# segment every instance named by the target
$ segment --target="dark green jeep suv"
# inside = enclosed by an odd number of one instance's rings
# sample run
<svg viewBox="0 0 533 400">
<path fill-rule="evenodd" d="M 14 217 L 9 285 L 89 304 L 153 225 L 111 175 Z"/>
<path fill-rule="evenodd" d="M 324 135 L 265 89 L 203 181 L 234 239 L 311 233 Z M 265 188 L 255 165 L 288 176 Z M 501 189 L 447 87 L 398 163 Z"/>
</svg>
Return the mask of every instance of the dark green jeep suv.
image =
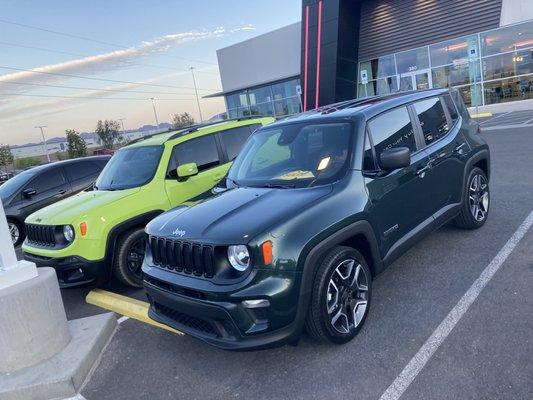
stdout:
<svg viewBox="0 0 533 400">
<path fill-rule="evenodd" d="M 370 307 L 373 278 L 409 248 L 432 231 L 451 220 L 465 229 L 479 228 L 485 223 L 489 209 L 489 176 L 490 156 L 488 146 L 478 134 L 478 125 L 472 121 L 457 91 L 429 90 L 345 102 L 323 107 L 261 128 L 250 137 L 223 181 L 212 190 L 213 196 L 189 206 L 178 207 L 159 216 L 148 224 L 149 243 L 143 265 L 144 283 L 151 305 L 149 317 L 224 349 L 255 349 L 296 342 L 304 328 L 312 337 L 334 343 L 345 343 L 354 337 L 362 327 Z"/>
</svg>

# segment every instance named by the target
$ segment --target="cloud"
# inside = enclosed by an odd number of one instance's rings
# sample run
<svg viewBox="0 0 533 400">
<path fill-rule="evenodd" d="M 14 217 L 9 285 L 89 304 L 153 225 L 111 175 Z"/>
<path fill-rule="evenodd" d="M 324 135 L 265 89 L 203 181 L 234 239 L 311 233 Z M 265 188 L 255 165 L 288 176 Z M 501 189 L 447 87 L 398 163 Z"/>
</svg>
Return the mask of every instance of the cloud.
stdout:
<svg viewBox="0 0 533 400">
<path fill-rule="evenodd" d="M 48 65 L 35 68 L 31 71 L 23 71 L 1 75 L 0 76 L 0 90 L 9 93 L 19 92 L 23 93 L 28 90 L 27 86 L 13 84 L 7 85 L 1 85 L 3 83 L 27 82 L 31 83 L 56 82 L 70 78 L 53 75 L 47 75 L 47 73 L 58 74 L 97 74 L 128 65 L 136 59 L 159 53 L 164 53 L 174 46 L 187 42 L 217 37 L 242 30 L 254 29 L 252 25 L 248 24 L 229 30 L 223 27 L 218 27 L 212 30 L 194 31 L 165 35 L 149 41 L 143 41 L 139 45 L 125 49 L 77 59 L 55 64 Z"/>
<path fill-rule="evenodd" d="M 0 118 L 4 121 L 16 121 L 24 119 L 30 116 L 40 116 L 61 113 L 77 107 L 89 101 L 116 96 L 142 98 L 142 94 L 134 93 L 128 96 L 128 93 L 118 93 L 109 90 L 121 90 L 125 91 L 138 88 L 147 83 L 153 83 L 162 80 L 175 77 L 189 73 L 189 71 L 180 71 L 147 79 L 137 83 L 120 84 L 116 84 L 104 87 L 97 90 L 85 91 L 74 94 L 69 94 L 69 98 L 52 98 L 49 100 L 35 103 L 19 105 L 13 105 L 11 107 L 0 109 Z M 211 69 L 211 67 L 198 68 L 198 71 Z M 183 100 L 192 100 L 195 98 L 191 97 L 184 97 Z M 182 94 L 171 94 L 172 99 Z M 192 96 L 193 93 L 182 95 L 185 96 Z"/>
</svg>

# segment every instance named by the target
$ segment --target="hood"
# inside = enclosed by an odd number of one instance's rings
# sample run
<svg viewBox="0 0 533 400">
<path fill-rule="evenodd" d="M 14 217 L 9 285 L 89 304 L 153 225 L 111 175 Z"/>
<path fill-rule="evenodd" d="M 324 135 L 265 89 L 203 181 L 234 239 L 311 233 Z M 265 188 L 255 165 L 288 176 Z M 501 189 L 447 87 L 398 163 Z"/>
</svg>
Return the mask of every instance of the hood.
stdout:
<svg viewBox="0 0 533 400">
<path fill-rule="evenodd" d="M 133 189 L 110 191 L 91 191 L 81 192 L 75 195 L 41 209 L 30 215 L 25 222 L 49 225 L 69 224 L 83 218 L 95 209 L 99 209 L 121 200 L 132 195 L 140 190 L 138 187 Z"/>
<path fill-rule="evenodd" d="M 320 198 L 332 192 L 331 186 L 322 186 L 305 189 L 284 189 L 238 188 L 229 190 L 190 207 L 180 207 L 165 213 L 153 220 L 147 227 L 147 233 L 158 236 L 173 237 L 185 239 L 218 242 L 242 242 L 243 238 L 252 238 L 271 227 L 284 221 L 301 211 Z"/>
</svg>

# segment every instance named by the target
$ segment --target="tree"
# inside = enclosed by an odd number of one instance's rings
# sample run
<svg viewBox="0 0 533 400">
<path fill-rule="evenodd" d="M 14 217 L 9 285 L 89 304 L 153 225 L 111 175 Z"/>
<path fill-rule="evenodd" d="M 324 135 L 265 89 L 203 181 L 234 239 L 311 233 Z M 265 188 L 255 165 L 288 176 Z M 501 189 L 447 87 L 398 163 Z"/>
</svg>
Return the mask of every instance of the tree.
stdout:
<svg viewBox="0 0 533 400">
<path fill-rule="evenodd" d="M 85 157 L 87 154 L 87 147 L 85 141 L 80 137 L 78 132 L 68 129 L 70 130 L 66 130 L 67 150 L 69 158 Z"/>
<path fill-rule="evenodd" d="M 99 137 L 102 144 L 105 149 L 111 150 L 116 142 L 120 142 L 122 139 L 120 132 L 120 125 L 119 121 L 109 120 L 104 120 L 106 121 L 98 120 L 95 132 Z"/>
<path fill-rule="evenodd" d="M 2 165 L 6 171 L 7 169 L 7 165 L 11 165 L 13 162 L 14 158 L 8 145 L 0 145 L 0 165 Z"/>
<path fill-rule="evenodd" d="M 189 113 L 185 112 L 184 113 L 178 114 L 174 114 L 172 118 L 172 122 L 174 130 L 175 129 L 179 129 L 183 128 L 188 127 L 195 124 L 195 120 L 194 119 Z"/>
</svg>

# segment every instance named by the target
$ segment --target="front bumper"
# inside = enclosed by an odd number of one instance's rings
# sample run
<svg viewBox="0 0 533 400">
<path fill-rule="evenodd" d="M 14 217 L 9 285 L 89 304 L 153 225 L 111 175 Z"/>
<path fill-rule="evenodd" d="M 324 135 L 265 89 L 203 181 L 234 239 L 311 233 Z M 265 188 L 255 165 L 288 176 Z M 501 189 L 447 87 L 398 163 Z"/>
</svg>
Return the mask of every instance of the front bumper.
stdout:
<svg viewBox="0 0 533 400">
<path fill-rule="evenodd" d="M 154 267 L 145 266 L 143 267 L 144 275 L 144 285 L 150 304 L 149 314 L 150 318 L 184 332 L 217 347 L 228 350 L 256 350 L 278 346 L 297 341 L 302 329 L 305 313 L 298 307 L 300 278 L 301 274 L 293 272 L 275 273 L 271 271 L 258 271 L 240 283 L 226 287 L 210 284 L 204 280 L 177 274 Z M 259 299 L 267 301 L 268 306 L 256 308 L 243 305 L 243 300 Z"/>
<path fill-rule="evenodd" d="M 108 279 L 108 264 L 105 260 L 97 261 L 90 261 L 78 256 L 71 256 L 59 258 L 40 256 L 23 251 L 24 258 L 29 261 L 35 263 L 37 267 L 51 267 L 55 269 L 58 279 L 60 288 L 64 288 L 88 285 L 93 284 L 100 285 Z"/>
</svg>

